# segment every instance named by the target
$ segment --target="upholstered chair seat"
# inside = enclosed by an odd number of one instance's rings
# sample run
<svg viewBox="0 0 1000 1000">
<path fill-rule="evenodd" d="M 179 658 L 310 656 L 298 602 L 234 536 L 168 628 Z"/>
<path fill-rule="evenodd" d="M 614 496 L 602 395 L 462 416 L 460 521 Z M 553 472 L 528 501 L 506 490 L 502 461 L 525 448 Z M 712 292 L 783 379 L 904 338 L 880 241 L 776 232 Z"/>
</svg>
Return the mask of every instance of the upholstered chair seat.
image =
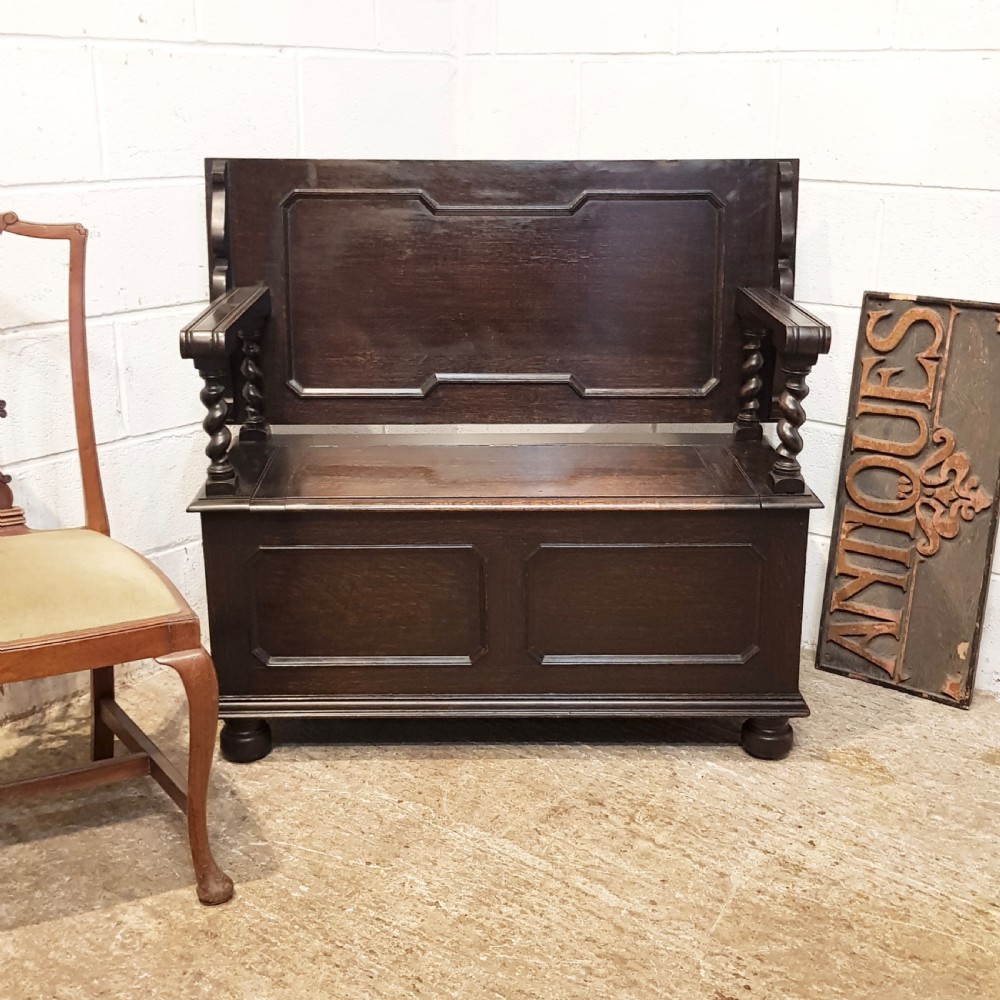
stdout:
<svg viewBox="0 0 1000 1000">
<path fill-rule="evenodd" d="M 104 534 L 86 529 L 39 531 L 0 538 L 0 608 L 0 648 L 43 638 L 89 631 L 101 631 L 118 626 L 177 614 L 184 610 L 164 580 L 146 559 Z"/>
</svg>

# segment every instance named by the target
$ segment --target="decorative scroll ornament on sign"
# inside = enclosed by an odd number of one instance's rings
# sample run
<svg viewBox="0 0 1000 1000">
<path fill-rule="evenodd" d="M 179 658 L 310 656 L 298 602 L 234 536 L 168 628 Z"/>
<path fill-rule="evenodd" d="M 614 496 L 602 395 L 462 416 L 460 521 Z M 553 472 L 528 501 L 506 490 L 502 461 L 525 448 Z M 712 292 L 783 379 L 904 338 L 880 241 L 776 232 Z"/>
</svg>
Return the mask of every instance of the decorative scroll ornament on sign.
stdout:
<svg viewBox="0 0 1000 1000">
<path fill-rule="evenodd" d="M 957 452 L 954 434 L 946 428 L 940 428 L 933 433 L 933 442 L 941 445 L 919 469 L 922 490 L 915 504 L 917 520 L 925 537 L 917 542 L 916 547 L 921 556 L 932 556 L 937 552 L 942 538 L 954 539 L 958 534 L 962 521 L 971 521 L 975 515 L 991 506 L 993 499 L 979 484 L 978 477 L 969 475 L 971 462 L 965 453 Z M 914 483 L 907 477 L 900 477 L 899 498 L 906 499 L 914 494 Z"/>
</svg>

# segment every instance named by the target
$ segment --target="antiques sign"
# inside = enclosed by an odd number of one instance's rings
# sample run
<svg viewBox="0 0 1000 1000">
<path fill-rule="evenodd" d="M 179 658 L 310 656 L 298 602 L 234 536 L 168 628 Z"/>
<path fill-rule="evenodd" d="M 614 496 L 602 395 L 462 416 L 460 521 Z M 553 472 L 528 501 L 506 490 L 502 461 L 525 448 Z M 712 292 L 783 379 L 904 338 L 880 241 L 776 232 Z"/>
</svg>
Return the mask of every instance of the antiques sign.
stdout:
<svg viewBox="0 0 1000 1000">
<path fill-rule="evenodd" d="M 1000 464 L 1000 306 L 867 293 L 863 304 L 817 656 L 817 666 L 967 708 L 971 695 L 997 519 Z"/>
</svg>

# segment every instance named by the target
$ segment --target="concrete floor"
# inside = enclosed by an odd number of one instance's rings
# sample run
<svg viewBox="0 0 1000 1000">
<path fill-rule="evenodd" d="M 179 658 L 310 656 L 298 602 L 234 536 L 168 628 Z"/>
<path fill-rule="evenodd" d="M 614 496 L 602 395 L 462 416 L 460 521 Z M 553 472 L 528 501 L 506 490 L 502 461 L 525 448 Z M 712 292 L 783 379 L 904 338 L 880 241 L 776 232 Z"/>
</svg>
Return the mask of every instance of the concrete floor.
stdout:
<svg viewBox="0 0 1000 1000">
<path fill-rule="evenodd" d="M 285 745 L 254 766 L 218 763 L 213 778 L 214 839 L 218 859 L 238 883 L 235 899 L 219 909 L 202 908 L 195 899 L 180 814 L 149 779 L 35 802 L 0 815 L 0 998 L 69 998 L 462 998 L 621 998 L 959 1000 L 1000 998 L 1000 865 L 996 812 L 1000 794 L 1000 702 L 982 694 L 968 713 L 806 669 L 802 681 L 815 715 L 797 725 L 798 746 L 784 763 L 759 763 L 742 754 L 729 727 L 670 727 L 673 746 L 642 741 L 665 731 L 662 725 L 559 730 L 560 742 L 547 742 L 544 724 L 476 727 L 487 743 L 426 742 L 460 734 L 411 726 L 381 731 L 379 745 L 361 744 L 357 728 L 340 727 L 341 743 Z M 0 743 L 3 780 L 87 753 L 80 703 L 5 727 Z M 180 745 L 184 707 L 180 685 L 167 672 L 142 678 L 121 699 L 169 748 Z"/>
</svg>

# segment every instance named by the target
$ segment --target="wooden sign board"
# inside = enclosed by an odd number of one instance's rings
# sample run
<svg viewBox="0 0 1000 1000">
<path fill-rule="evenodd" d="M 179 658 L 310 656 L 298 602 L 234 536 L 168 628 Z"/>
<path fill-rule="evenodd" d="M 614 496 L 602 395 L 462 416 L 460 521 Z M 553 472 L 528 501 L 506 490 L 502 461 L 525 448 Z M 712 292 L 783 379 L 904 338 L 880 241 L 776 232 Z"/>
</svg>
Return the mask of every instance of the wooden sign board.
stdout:
<svg viewBox="0 0 1000 1000">
<path fill-rule="evenodd" d="M 863 304 L 818 647 L 817 666 L 962 707 L 970 704 L 1000 498 L 1000 305 L 866 293 Z"/>
</svg>

